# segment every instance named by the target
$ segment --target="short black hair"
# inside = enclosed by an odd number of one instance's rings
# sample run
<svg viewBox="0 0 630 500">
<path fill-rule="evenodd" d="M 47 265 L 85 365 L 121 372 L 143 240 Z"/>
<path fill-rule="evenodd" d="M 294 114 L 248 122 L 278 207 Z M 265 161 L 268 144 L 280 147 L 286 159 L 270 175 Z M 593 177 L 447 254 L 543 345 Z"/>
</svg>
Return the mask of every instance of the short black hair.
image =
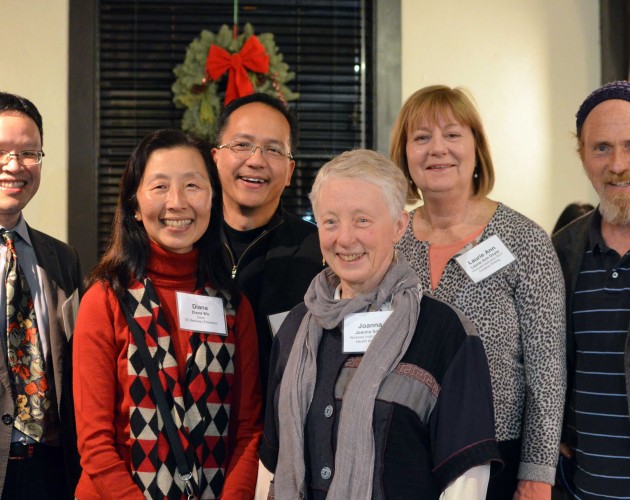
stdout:
<svg viewBox="0 0 630 500">
<path fill-rule="evenodd" d="M 0 114 L 7 112 L 17 112 L 27 116 L 34 121 L 39 131 L 42 145 L 43 147 L 43 124 L 41 115 L 36 106 L 29 100 L 18 95 L 0 91 Z"/>
<path fill-rule="evenodd" d="M 292 150 L 296 149 L 298 139 L 297 122 L 285 102 L 270 95 L 262 93 L 254 93 L 249 95 L 232 100 L 229 104 L 225 106 L 218 119 L 215 137 L 216 146 L 218 146 L 222 135 L 226 128 L 230 117 L 233 112 L 243 106 L 252 103 L 261 103 L 267 105 L 281 113 L 288 122 L 290 129 L 290 145 Z"/>
</svg>

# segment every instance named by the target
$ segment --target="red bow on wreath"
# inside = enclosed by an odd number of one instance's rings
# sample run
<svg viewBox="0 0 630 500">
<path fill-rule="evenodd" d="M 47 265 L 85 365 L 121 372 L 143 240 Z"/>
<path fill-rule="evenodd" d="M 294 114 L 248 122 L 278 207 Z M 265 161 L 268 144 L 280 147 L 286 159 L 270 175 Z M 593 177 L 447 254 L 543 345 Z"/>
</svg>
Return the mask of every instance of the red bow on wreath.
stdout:
<svg viewBox="0 0 630 500">
<path fill-rule="evenodd" d="M 256 36 L 252 35 L 245 43 L 240 52 L 231 54 L 224 49 L 216 45 L 211 45 L 206 62 L 206 71 L 212 80 L 217 80 L 229 69 L 227 86 L 224 104 L 226 105 L 234 99 L 253 93 L 254 89 L 248 77 L 246 69 L 259 73 L 267 74 L 269 66 L 269 57 L 261 43 Z"/>
</svg>

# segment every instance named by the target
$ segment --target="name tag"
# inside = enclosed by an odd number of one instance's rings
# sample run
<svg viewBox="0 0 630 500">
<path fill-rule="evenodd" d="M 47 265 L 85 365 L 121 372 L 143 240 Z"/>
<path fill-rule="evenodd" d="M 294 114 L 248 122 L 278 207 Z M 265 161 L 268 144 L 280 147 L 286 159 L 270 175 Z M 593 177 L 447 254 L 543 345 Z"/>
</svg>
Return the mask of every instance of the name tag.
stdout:
<svg viewBox="0 0 630 500">
<path fill-rule="evenodd" d="M 378 311 L 358 313 L 348 315 L 344 320 L 343 343 L 343 353 L 365 353 L 367 350 L 372 340 L 393 311 Z"/>
<path fill-rule="evenodd" d="M 274 338 L 280 328 L 280 327 L 288 315 L 290 311 L 286 311 L 270 315 L 268 315 L 268 321 L 272 335 Z"/>
<path fill-rule="evenodd" d="M 456 257 L 456 260 L 474 282 L 477 283 L 490 276 L 514 261 L 515 257 L 503 243 L 496 234 L 475 246 L 468 251 Z"/>
<path fill-rule="evenodd" d="M 224 336 L 227 336 L 227 330 L 223 300 L 219 297 L 213 297 L 180 292 L 176 292 L 177 305 L 179 325 L 180 329 L 206 333 L 212 333 Z"/>
</svg>

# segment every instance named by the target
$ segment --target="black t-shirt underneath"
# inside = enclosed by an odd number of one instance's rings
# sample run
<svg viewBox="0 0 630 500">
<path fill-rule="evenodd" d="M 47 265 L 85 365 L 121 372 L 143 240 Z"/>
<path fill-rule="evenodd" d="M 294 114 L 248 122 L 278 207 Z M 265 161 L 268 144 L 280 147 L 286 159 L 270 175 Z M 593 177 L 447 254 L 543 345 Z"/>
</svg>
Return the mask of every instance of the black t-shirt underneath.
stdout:
<svg viewBox="0 0 630 500">
<path fill-rule="evenodd" d="M 266 225 L 249 230 L 242 231 L 236 230 L 225 223 L 225 232 L 230 250 L 232 251 L 235 261 L 238 262 L 240 258 L 251 243 L 261 234 L 265 231 L 268 226 Z"/>
</svg>

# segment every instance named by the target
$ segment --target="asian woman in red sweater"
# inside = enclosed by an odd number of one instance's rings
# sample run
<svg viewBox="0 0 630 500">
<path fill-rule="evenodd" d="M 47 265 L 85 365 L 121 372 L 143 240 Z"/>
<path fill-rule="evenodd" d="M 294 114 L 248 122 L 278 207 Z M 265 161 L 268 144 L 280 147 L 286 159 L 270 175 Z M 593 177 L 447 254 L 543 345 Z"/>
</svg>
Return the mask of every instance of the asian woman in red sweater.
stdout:
<svg viewBox="0 0 630 500">
<path fill-rule="evenodd" d="M 191 488 L 195 498 L 253 499 L 258 461 L 256 451 L 261 431 L 261 396 L 256 335 L 252 311 L 247 299 L 238 293 L 219 254 L 223 204 L 219 177 L 207 143 L 177 130 L 164 129 L 150 134 L 135 148 L 124 171 L 108 249 L 88 278 L 89 289 L 82 300 L 76 325 L 73 351 L 75 404 L 79 448 L 83 470 L 75 495 L 79 500 L 102 499 L 185 498 Z M 185 457 L 178 462 L 147 374 L 146 365 L 154 366 L 165 395 L 165 409 L 172 417 Z M 192 474 L 187 482 L 181 478 L 182 465 Z M 141 351 L 149 355 L 141 360 Z"/>
</svg>

